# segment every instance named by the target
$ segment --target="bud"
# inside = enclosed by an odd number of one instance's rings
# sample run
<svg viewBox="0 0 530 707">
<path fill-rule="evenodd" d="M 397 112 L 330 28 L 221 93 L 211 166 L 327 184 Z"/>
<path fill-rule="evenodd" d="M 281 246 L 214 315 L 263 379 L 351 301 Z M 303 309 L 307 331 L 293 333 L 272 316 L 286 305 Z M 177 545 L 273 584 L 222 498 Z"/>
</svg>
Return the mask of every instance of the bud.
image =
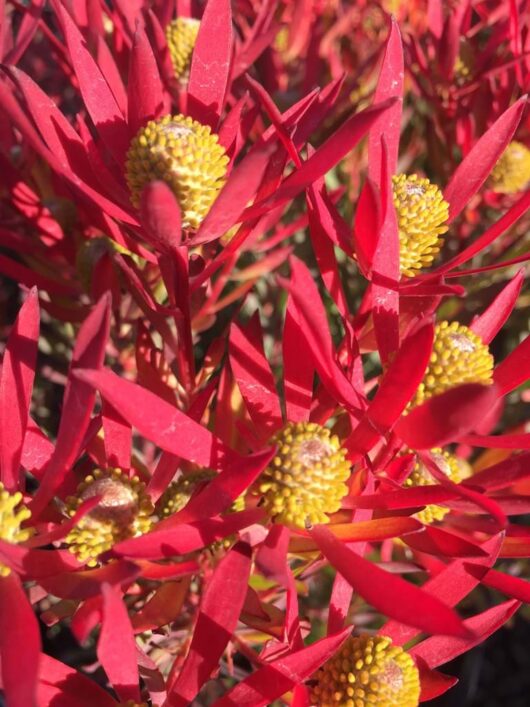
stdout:
<svg viewBox="0 0 530 707">
<path fill-rule="evenodd" d="M 212 133 L 210 127 L 203 125 L 189 117 L 180 114 L 174 116 L 168 115 L 158 120 L 149 121 L 138 133 L 132 142 L 127 155 L 126 170 L 127 181 L 131 194 L 131 201 L 135 207 L 139 207 L 142 190 L 149 183 L 159 180 L 166 182 L 174 194 L 180 207 L 182 219 L 182 228 L 196 231 L 210 209 L 225 181 L 226 170 L 229 160 L 223 147 L 219 144 L 217 135 Z"/>
<path fill-rule="evenodd" d="M 420 687 L 419 674 L 412 657 L 400 647 L 392 645 L 391 639 L 383 636 L 372 636 L 365 634 L 347 640 L 338 653 L 325 663 L 314 676 L 315 683 L 311 690 L 311 704 L 317 707 L 371 707 L 375 705 L 401 707 L 415 707 L 419 704 Z"/>
<path fill-rule="evenodd" d="M 456 456 L 440 448 L 431 449 L 431 454 L 435 463 L 438 467 L 449 479 L 455 483 L 460 483 L 464 477 L 460 461 Z M 432 476 L 429 470 L 421 460 L 418 460 L 415 465 L 411 473 L 405 482 L 405 486 L 410 487 L 414 487 L 430 485 L 438 483 L 436 479 Z M 426 524 L 442 520 L 449 511 L 449 509 L 435 504 L 431 504 L 415 515 L 422 523 Z"/>
<path fill-rule="evenodd" d="M 196 19 L 185 17 L 179 17 L 171 22 L 166 28 L 166 37 L 175 75 L 183 85 L 188 82 L 193 50 L 196 42 L 200 25 L 200 21 Z"/>
<path fill-rule="evenodd" d="M 145 490 L 145 484 L 136 477 L 128 478 L 126 474 L 118 468 L 104 471 L 98 469 L 78 486 L 76 496 L 67 498 L 67 511 L 70 516 L 74 516 L 81 504 L 96 495 L 101 497 L 97 505 L 84 515 L 64 539 L 70 550 L 82 562 L 92 568 L 98 565 L 98 556 L 107 551 L 120 541 L 146 533 L 151 529 L 153 508 L 151 500 Z"/>
<path fill-rule="evenodd" d="M 269 441 L 277 447 L 277 454 L 258 480 L 257 489 L 263 496 L 263 507 L 275 521 L 304 528 L 307 522 L 314 524 L 330 522 L 327 514 L 336 512 L 340 507 L 341 499 L 347 494 L 348 489 L 345 483 L 350 474 L 350 464 L 337 436 L 331 434 L 329 430 L 317 424 L 300 422 L 288 424 Z"/>
<path fill-rule="evenodd" d="M 400 251 L 400 271 L 403 276 L 414 277 L 420 270 L 431 266 L 433 261 L 443 244 L 443 239 L 439 237 L 448 230 L 447 222 L 449 214 L 449 204 L 444 200 L 441 190 L 425 178 L 421 178 L 414 174 L 409 176 L 401 174 L 393 177 L 393 199 L 398 222 Z"/>
<path fill-rule="evenodd" d="M 433 349 L 428 367 L 412 401 L 409 407 L 414 407 L 421 404 L 432 396 L 440 394 L 456 386 L 468 383 L 491 384 L 494 362 L 487 345 L 482 342 L 481 338 L 466 326 L 455 322 L 443 321 L 436 325 Z"/>
<path fill-rule="evenodd" d="M 31 528 L 25 529 L 21 529 L 22 523 L 31 517 L 31 513 L 27 507 L 21 503 L 22 499 L 22 494 L 18 492 L 11 494 L 5 489 L 3 484 L 0 482 L 0 539 L 7 542 L 15 544 L 21 543 L 27 541 L 31 536 L 33 532 Z M 11 571 L 9 567 L 0 563 L 0 577 L 5 577 L 9 575 Z"/>
<path fill-rule="evenodd" d="M 530 179 L 530 150 L 523 144 L 513 140 L 508 146 L 496 164 L 492 171 L 490 179 L 491 186 L 494 191 L 499 193 L 510 194 L 516 193 L 524 189 Z"/>
</svg>

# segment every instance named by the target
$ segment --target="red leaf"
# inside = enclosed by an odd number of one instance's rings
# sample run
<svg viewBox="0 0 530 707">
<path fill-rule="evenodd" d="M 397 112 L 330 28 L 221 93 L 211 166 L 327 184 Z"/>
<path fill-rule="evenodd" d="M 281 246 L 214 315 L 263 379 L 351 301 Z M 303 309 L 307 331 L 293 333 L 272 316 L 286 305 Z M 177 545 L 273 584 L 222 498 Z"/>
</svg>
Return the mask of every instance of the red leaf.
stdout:
<svg viewBox="0 0 530 707">
<path fill-rule="evenodd" d="M 431 354 L 434 332 L 432 324 L 425 324 L 413 334 L 405 339 L 385 374 L 375 395 L 359 424 L 347 440 L 345 445 L 352 451 L 360 454 L 368 452 L 380 438 L 388 432 L 396 422 L 415 392 L 424 375 Z"/>
<path fill-rule="evenodd" d="M 228 85 L 231 63 L 233 42 L 231 4 L 228 0 L 208 0 L 201 22 L 193 52 L 188 87 L 188 113 L 199 122 L 210 125 L 215 131 L 224 105 L 224 100 Z"/>
<path fill-rule="evenodd" d="M 99 68 L 88 50 L 84 39 L 60 0 L 53 0 L 52 3 L 64 33 L 69 52 L 69 57 L 74 68 L 82 96 L 88 112 L 109 152 L 113 155 L 116 161 L 121 165 L 128 147 L 128 133 L 124 117 L 109 86 Z"/>
<path fill-rule="evenodd" d="M 530 582 L 518 577 L 491 569 L 484 574 L 482 567 L 476 568 L 472 563 L 468 563 L 465 568 L 473 575 L 477 577 L 482 584 L 505 594 L 517 600 L 530 604 Z"/>
<path fill-rule="evenodd" d="M 129 129 L 131 138 L 149 120 L 159 117 L 162 113 L 164 108 L 164 102 L 161 82 L 156 61 L 151 46 L 143 28 L 138 26 L 135 33 L 131 51 L 128 84 L 128 115 Z"/>
<path fill-rule="evenodd" d="M 38 694 L 38 707 L 95 707 L 116 707 L 116 700 L 105 690 L 92 680 L 70 667 L 45 654 L 41 654 L 40 659 Z"/>
<path fill-rule="evenodd" d="M 130 468 L 131 464 L 132 436 L 132 429 L 123 419 L 119 413 L 108 403 L 104 401 L 102 413 L 102 422 L 104 433 L 104 439 L 105 451 L 108 467 L 117 467 L 125 470 Z"/>
<path fill-rule="evenodd" d="M 156 560 L 189 553 L 207 546 L 212 543 L 225 538 L 263 519 L 264 513 L 260 508 L 252 510 L 229 514 L 222 518 L 210 518 L 190 524 L 181 524 L 170 526 L 160 523 L 157 529 L 147 534 L 121 542 L 114 547 L 112 551 L 113 556 Z"/>
<path fill-rule="evenodd" d="M 498 396 L 498 389 L 493 385 L 466 384 L 454 388 L 431 398 L 421 405 L 415 408 L 398 422 L 395 428 L 396 434 L 412 449 L 429 449 L 442 446 L 450 442 L 455 441 L 473 429 L 488 412 L 495 402 Z"/>
<path fill-rule="evenodd" d="M 523 433 L 521 434 L 491 435 L 469 435 L 462 438 L 460 443 L 472 446 L 499 449 L 512 449 L 519 450 L 530 449 L 530 433 Z"/>
<path fill-rule="evenodd" d="M 80 450 L 80 446 L 88 426 L 96 394 L 90 386 L 75 377 L 76 370 L 83 367 L 98 368 L 102 365 L 110 328 L 110 296 L 104 295 L 93 309 L 79 330 L 72 358 L 68 380 L 65 391 L 61 419 L 54 452 L 30 508 L 34 517 L 38 517 L 69 472 Z"/>
<path fill-rule="evenodd" d="M 526 478 L 530 472 L 530 453 L 524 453 L 502 461 L 473 475 L 472 481 L 473 485 L 491 491 L 501 489 L 511 485 L 522 478 Z"/>
<path fill-rule="evenodd" d="M 140 211 L 142 224 L 145 228 L 147 237 L 160 252 L 169 254 L 182 244 L 181 212 L 177 200 L 166 182 L 155 181 L 150 183 L 142 190 Z"/>
<path fill-rule="evenodd" d="M 3 359 L 0 380 L 0 454 L 1 480 L 7 490 L 12 492 L 18 489 L 21 481 L 20 464 L 26 430 L 28 423 L 30 404 L 35 371 L 39 330 L 39 309 L 37 290 L 32 290 L 21 309 L 9 336 Z"/>
<path fill-rule="evenodd" d="M 420 658 L 417 658 L 417 666 L 419 670 L 420 682 L 421 689 L 420 696 L 420 702 L 428 701 L 445 693 L 459 681 L 456 677 L 446 675 L 438 671 L 430 670 Z"/>
<path fill-rule="evenodd" d="M 63 550 L 42 550 L 24 547 L 0 540 L 0 554 L 1 562 L 20 575 L 23 580 L 30 581 L 37 580 L 66 572 L 70 572 L 79 568 L 80 564 L 71 553 Z"/>
<path fill-rule="evenodd" d="M 270 704 L 297 685 L 312 676 L 315 671 L 338 651 L 341 646 L 351 633 L 351 626 L 338 633 L 322 639 L 301 650 L 290 653 L 261 667 L 248 677 L 233 688 L 223 697 L 215 702 L 213 707 L 264 707 Z"/>
<path fill-rule="evenodd" d="M 107 583 L 103 583 L 101 588 L 103 597 L 101 629 L 97 647 L 98 658 L 110 682 L 121 700 L 126 701 L 140 702 L 139 679 L 136 655 L 136 646 L 133 631 L 126 607 L 118 590 Z"/>
<path fill-rule="evenodd" d="M 471 200 L 491 173 L 493 168 L 510 142 L 521 119 L 528 98 L 524 96 L 502 114 L 481 138 L 476 143 L 455 171 L 449 183 L 444 191 L 444 197 L 449 203 L 449 222 L 453 221 Z"/>
<path fill-rule="evenodd" d="M 212 672 L 218 665 L 224 651 L 235 630 L 247 592 L 247 587 L 251 566 L 251 550 L 248 544 L 239 541 L 219 563 L 206 587 L 194 631 L 189 653 L 177 679 L 169 691 L 166 707 L 187 707 L 193 700 Z"/>
<path fill-rule="evenodd" d="M 156 589 L 154 593 L 142 607 L 142 608 L 135 612 L 131 618 L 132 623 L 135 633 L 141 633 L 148 631 L 155 630 L 176 620 L 181 612 L 189 590 L 190 578 L 177 582 L 165 581 Z"/>
<path fill-rule="evenodd" d="M 11 707 L 36 707 L 36 690 L 41 646 L 38 622 L 24 591 L 20 581 L 14 573 L 0 579 L 0 650 L 2 686 L 7 704 Z"/>
<path fill-rule="evenodd" d="M 297 169 L 283 181 L 279 188 L 270 196 L 245 210 L 241 218 L 246 220 L 260 216 L 273 208 L 280 206 L 291 200 L 318 178 L 322 177 L 333 167 L 351 150 L 370 128 L 380 115 L 384 114 L 394 103 L 395 99 L 391 99 L 354 115 L 344 122 L 322 146 Z"/>
<path fill-rule="evenodd" d="M 326 558 L 351 585 L 359 595 L 379 611 L 399 621 L 429 633 L 463 637 L 468 635 L 458 615 L 445 604 L 430 594 L 407 582 L 397 575 L 390 574 L 346 547 L 324 526 L 319 525 L 314 527 L 310 532 Z"/>
<path fill-rule="evenodd" d="M 246 326 L 239 325 L 234 322 L 230 329 L 230 365 L 250 415 L 261 437 L 267 440 L 282 424 L 282 416 L 273 375 L 263 349 L 263 335 L 259 318 L 259 313 L 257 310 Z"/>
<path fill-rule="evenodd" d="M 510 282 L 497 296 L 490 306 L 478 317 L 473 322 L 471 326 L 472 331 L 481 337 L 485 344 L 489 344 L 504 325 L 514 308 L 524 281 L 525 275 L 524 269 L 520 269 Z"/>
<path fill-rule="evenodd" d="M 388 148 L 388 161 L 387 170 L 390 177 L 397 173 L 397 166 L 402 114 L 404 73 L 403 48 L 398 24 L 394 16 L 390 17 L 390 29 L 387 40 L 381 69 L 374 97 L 374 103 L 377 104 L 391 98 L 396 99 L 394 104 L 374 123 L 370 130 L 368 144 L 368 178 L 381 187 L 382 143 L 383 136 Z"/>
<path fill-rule="evenodd" d="M 123 584 L 130 583 L 140 574 L 140 568 L 135 564 L 123 560 L 114 562 L 96 569 L 77 572 L 69 572 L 40 580 L 41 586 L 51 594 L 64 599 L 86 599 L 100 595 L 104 583 L 118 587 Z"/>
<path fill-rule="evenodd" d="M 310 356 L 299 356 L 299 346 L 302 335 L 301 325 L 296 308 L 289 298 L 286 310 L 282 341 L 282 346 L 284 369 L 283 373 L 284 383 L 284 391 L 287 420 L 293 422 L 306 421 L 309 416 L 312 398 L 314 374 L 314 369 Z"/>
<path fill-rule="evenodd" d="M 377 186 L 368 178 L 361 191 L 357 204 L 353 234 L 354 248 L 360 268 L 366 278 L 372 271 L 373 258 L 376 250 L 382 220 L 382 206 L 380 193 Z"/>
<path fill-rule="evenodd" d="M 409 653 L 414 657 L 420 657 L 431 669 L 448 662 L 454 658 L 486 640 L 492 634 L 508 621 L 521 604 L 515 600 L 511 600 L 487 610 L 463 622 L 468 630 L 468 636 L 461 638 L 438 636 L 431 637 L 412 648 Z"/>
<path fill-rule="evenodd" d="M 437 556 L 442 555 L 450 557 L 463 557 L 484 556 L 488 554 L 479 546 L 474 543 L 435 526 L 426 526 L 421 532 L 407 534 L 403 541 L 415 550 Z"/>
<path fill-rule="evenodd" d="M 178 409 L 147 390 L 118 376 L 109 370 L 103 369 L 99 371 L 88 370 L 76 371 L 75 376 L 92 387 L 98 389 L 103 397 L 120 412 L 121 416 L 142 434 L 166 451 L 205 467 L 218 468 L 223 464 L 240 458 L 206 429 Z"/>
<path fill-rule="evenodd" d="M 530 378 L 530 336 L 527 336 L 501 363 L 497 365 L 494 371 L 493 378 L 500 395 L 505 395 L 524 383 Z"/>
</svg>

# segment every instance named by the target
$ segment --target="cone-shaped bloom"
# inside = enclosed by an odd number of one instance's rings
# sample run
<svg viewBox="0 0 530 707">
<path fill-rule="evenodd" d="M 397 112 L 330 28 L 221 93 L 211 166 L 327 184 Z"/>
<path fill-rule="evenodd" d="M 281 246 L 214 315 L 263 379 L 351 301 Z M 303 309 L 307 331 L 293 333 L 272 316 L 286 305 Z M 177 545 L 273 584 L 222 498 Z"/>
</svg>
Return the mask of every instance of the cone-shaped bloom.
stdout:
<svg viewBox="0 0 530 707">
<path fill-rule="evenodd" d="M 490 182 L 493 190 L 498 193 L 511 194 L 516 193 L 524 189 L 530 179 L 530 151 L 527 146 L 520 142 L 516 141 L 512 141 L 508 146 L 496 164 L 491 174 Z"/>
<path fill-rule="evenodd" d="M 455 483 L 459 483 L 463 478 L 463 473 L 462 466 L 459 459 L 454 455 L 440 448 L 431 450 L 431 454 L 435 463 L 438 467 L 449 479 Z M 414 487 L 430 485 L 436 482 L 423 462 L 419 459 L 415 464 L 413 470 L 405 482 L 405 486 L 410 487 Z M 431 504 L 415 515 L 422 522 L 427 524 L 436 521 L 442 520 L 449 511 L 449 509 L 435 504 Z"/>
<path fill-rule="evenodd" d="M 183 83 L 188 81 L 192 55 L 200 25 L 200 21 L 194 18 L 182 17 L 178 17 L 168 24 L 166 28 L 166 37 L 171 58 L 176 77 Z"/>
</svg>

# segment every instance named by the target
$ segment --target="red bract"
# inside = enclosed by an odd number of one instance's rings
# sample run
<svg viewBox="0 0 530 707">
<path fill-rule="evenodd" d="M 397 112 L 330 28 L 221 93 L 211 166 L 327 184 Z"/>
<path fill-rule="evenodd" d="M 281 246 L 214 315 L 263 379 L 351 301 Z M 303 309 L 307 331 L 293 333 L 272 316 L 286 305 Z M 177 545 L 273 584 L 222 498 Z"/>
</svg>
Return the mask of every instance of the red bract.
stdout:
<svg viewBox="0 0 530 707">
<path fill-rule="evenodd" d="M 458 680 L 438 669 L 481 643 L 508 623 L 530 595 L 526 573 L 530 550 L 530 439 L 524 413 L 530 369 L 524 290 L 528 249 L 530 158 L 526 91 L 530 29 L 526 2 L 398 3 L 375 2 L 240 0 L 21 3 L 9 0 L 2 5 L 0 155 L 2 174 L 0 245 L 2 362 L 0 384 L 0 683 L 8 707 L 235 705 L 416 705 L 449 691 Z"/>
</svg>

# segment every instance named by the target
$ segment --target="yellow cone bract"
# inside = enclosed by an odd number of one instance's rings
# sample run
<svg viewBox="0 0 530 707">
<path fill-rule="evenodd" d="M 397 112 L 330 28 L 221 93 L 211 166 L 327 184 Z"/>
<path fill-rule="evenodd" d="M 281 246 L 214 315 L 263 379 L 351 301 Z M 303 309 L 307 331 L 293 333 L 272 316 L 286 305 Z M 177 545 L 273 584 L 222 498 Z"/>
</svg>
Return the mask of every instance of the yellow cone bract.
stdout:
<svg viewBox="0 0 530 707">
<path fill-rule="evenodd" d="M 288 423 L 269 443 L 277 445 L 277 453 L 258 481 L 258 490 L 263 496 L 263 507 L 275 521 L 304 528 L 307 523 L 329 523 L 328 514 L 336 512 L 340 507 L 341 500 L 346 494 L 348 489 L 345 483 L 350 474 L 350 464 L 337 436 L 331 434 L 329 430 L 315 423 Z"/>
<path fill-rule="evenodd" d="M 166 182 L 173 192 L 179 204 L 183 229 L 197 230 L 210 209 L 225 181 L 226 170 L 229 160 L 223 147 L 219 144 L 217 135 L 212 133 L 210 127 L 181 114 L 150 121 L 138 133 L 132 142 L 127 155 L 126 175 L 133 205 L 139 207 L 143 188 L 149 183 L 159 180 Z"/>
<path fill-rule="evenodd" d="M 443 244 L 442 236 L 448 229 L 446 223 L 448 219 L 449 207 L 438 187 L 425 178 L 421 178 L 415 174 L 410 175 L 401 174 L 393 177 L 393 199 L 398 222 L 400 253 L 400 273 L 407 277 L 413 277 L 422 269 L 430 266 Z"/>
<path fill-rule="evenodd" d="M 455 322 L 441 321 L 435 328 L 435 334 L 432 354 L 424 377 L 417 390 L 410 407 L 414 407 L 421 404 L 432 396 L 440 394 L 456 386 L 469 383 L 491 384 L 494 361 L 487 345 L 482 342 L 481 338 L 466 326 Z"/>
<path fill-rule="evenodd" d="M 0 483 L 0 539 L 10 543 L 16 544 L 24 542 L 30 538 L 32 534 L 32 528 L 24 529 L 21 528 L 22 523 L 31 517 L 31 513 L 27 507 L 21 503 L 23 497 L 20 491 L 12 494 L 5 489 L 2 483 Z M 0 563 L 0 576 L 8 576 L 11 572 L 10 568 Z"/>
<path fill-rule="evenodd" d="M 97 505 L 79 520 L 66 537 L 65 542 L 80 561 L 91 567 L 98 566 L 98 555 L 109 550 L 118 542 L 148 532 L 152 525 L 153 505 L 145 490 L 145 484 L 136 477 L 129 478 L 125 473 L 118 469 L 103 471 L 98 469 L 88 476 L 78 487 L 76 496 L 67 498 L 67 509 L 70 516 L 74 515 L 83 502 L 96 496 L 101 497 Z"/>
<path fill-rule="evenodd" d="M 518 192 L 524 189 L 530 180 L 530 150 L 523 144 L 513 140 L 508 146 L 496 164 L 491 173 L 490 182 L 492 187 L 495 192 L 509 194 Z"/>
<path fill-rule="evenodd" d="M 392 645 L 391 639 L 383 636 L 360 635 L 347 640 L 338 653 L 325 663 L 314 676 L 314 684 L 311 689 L 311 705 L 318 707 L 416 707 L 419 702 L 420 688 L 419 673 L 411 656 L 398 646 Z"/>
<path fill-rule="evenodd" d="M 200 21 L 196 19 L 184 17 L 179 17 L 171 22 L 166 28 L 166 37 L 171 58 L 176 77 L 182 82 L 186 82 L 188 80 L 193 50 L 195 45 L 200 25 Z"/>
</svg>

